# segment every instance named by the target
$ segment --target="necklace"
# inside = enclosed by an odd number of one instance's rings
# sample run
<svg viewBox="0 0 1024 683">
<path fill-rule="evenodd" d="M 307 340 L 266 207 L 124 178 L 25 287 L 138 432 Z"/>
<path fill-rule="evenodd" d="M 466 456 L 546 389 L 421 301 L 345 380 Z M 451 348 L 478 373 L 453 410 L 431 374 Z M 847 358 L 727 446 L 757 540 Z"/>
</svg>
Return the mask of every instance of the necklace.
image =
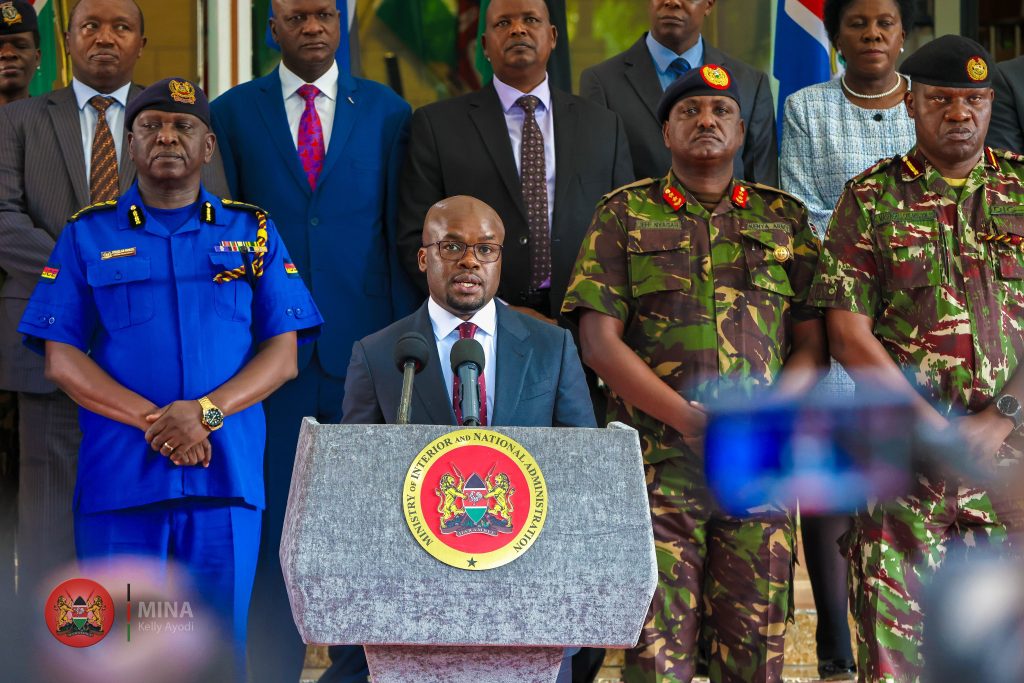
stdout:
<svg viewBox="0 0 1024 683">
<path fill-rule="evenodd" d="M 859 99 L 872 100 L 882 99 L 896 92 L 901 86 L 903 82 L 903 76 L 897 72 L 896 74 L 897 78 L 895 85 L 888 90 L 882 93 L 871 95 L 862 94 L 852 90 L 845 81 L 845 73 L 841 78 L 841 83 L 844 90 L 851 95 Z"/>
</svg>

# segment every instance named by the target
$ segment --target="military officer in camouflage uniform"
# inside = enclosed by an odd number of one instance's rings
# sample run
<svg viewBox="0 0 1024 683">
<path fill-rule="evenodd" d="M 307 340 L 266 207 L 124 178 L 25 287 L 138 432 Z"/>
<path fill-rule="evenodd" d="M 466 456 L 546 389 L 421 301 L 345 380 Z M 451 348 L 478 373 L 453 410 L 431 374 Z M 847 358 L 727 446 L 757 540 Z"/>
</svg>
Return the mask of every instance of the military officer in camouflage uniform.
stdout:
<svg viewBox="0 0 1024 683">
<path fill-rule="evenodd" d="M 1022 442 L 1014 427 L 1021 422 L 1020 398 L 1024 398 L 1024 374 L 1016 372 L 1024 347 L 1024 157 L 984 147 L 993 99 L 990 81 L 991 58 L 979 43 L 957 36 L 945 36 L 925 45 L 905 61 L 901 70 L 913 80 L 905 105 L 916 126 L 918 144 L 906 154 L 882 161 L 850 181 L 836 208 L 811 293 L 811 303 L 825 308 L 831 352 L 860 382 L 870 381 L 912 398 L 926 430 L 937 433 L 952 426 L 964 437 L 977 464 L 994 470 L 1019 458 Z M 1004 543 L 1007 523 L 1015 514 L 1005 504 L 1009 499 L 952 477 L 921 472 L 911 493 L 896 501 L 872 506 L 859 517 L 847 541 L 851 564 L 851 606 L 856 619 L 860 680 L 905 682 L 921 680 L 922 586 L 942 560 L 950 543 L 961 541 L 969 547 Z"/>
<path fill-rule="evenodd" d="M 717 510 L 705 482 L 703 466 L 704 403 L 728 391 L 752 397 L 770 389 L 798 393 L 808 389 L 816 373 L 789 372 L 793 367 L 816 371 L 827 363 L 822 313 L 806 304 L 819 248 L 803 204 L 781 190 L 733 179 L 733 159 L 744 136 L 737 89 L 726 69 L 710 64 L 686 74 L 666 90 L 658 111 L 673 162 L 665 177 L 629 184 L 604 198 L 584 240 L 562 311 L 579 319 L 583 359 L 604 380 L 609 390 L 609 420 L 620 420 L 639 429 L 645 459 L 660 582 L 637 648 L 627 653 L 626 681 L 690 682 L 696 668 L 699 639 L 707 644 L 710 654 L 709 673 L 713 681 L 781 681 L 784 636 L 790 612 L 794 539 L 791 516 L 783 508 L 739 518 Z"/>
</svg>

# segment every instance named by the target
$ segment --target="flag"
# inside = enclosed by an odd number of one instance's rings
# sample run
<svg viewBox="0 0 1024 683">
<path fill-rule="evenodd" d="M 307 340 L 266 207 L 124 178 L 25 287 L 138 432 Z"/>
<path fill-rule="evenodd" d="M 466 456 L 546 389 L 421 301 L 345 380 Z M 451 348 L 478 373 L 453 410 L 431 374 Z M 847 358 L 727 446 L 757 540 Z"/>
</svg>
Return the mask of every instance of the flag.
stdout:
<svg viewBox="0 0 1024 683">
<path fill-rule="evenodd" d="M 376 11 L 377 16 L 405 46 L 443 81 L 451 83 L 457 64 L 457 18 L 445 0 L 382 0 Z"/>
<path fill-rule="evenodd" d="M 569 49 L 569 39 L 567 27 L 566 4 L 565 0 L 545 0 L 548 7 L 551 22 L 557 29 L 557 42 L 548 62 L 548 72 L 550 85 L 566 92 L 572 92 L 572 82 Z M 485 20 L 486 12 L 491 0 L 481 0 L 480 4 L 478 34 L 476 52 L 476 64 L 477 70 L 480 74 L 482 83 L 489 83 L 493 75 L 491 68 L 484 55 L 481 38 L 486 28 Z"/>
<path fill-rule="evenodd" d="M 341 35 L 336 57 L 340 70 L 345 73 L 357 73 L 359 68 L 356 6 L 358 0 L 336 0 L 336 5 L 341 15 Z M 272 4 L 268 2 L 268 21 L 265 33 L 265 40 L 266 46 L 280 52 L 280 47 L 273 38 L 269 23 L 269 18 L 273 16 Z"/>
<path fill-rule="evenodd" d="M 40 47 L 42 55 L 40 67 L 29 85 L 30 95 L 38 96 L 64 86 L 68 81 L 68 67 L 63 38 L 66 21 L 67 4 L 66 0 L 29 0 L 38 14 L 38 28 L 40 36 Z"/>
<path fill-rule="evenodd" d="M 778 81 L 777 122 L 780 138 L 785 100 L 791 94 L 807 86 L 829 80 L 832 76 L 832 69 L 829 41 L 823 20 L 825 0 L 777 0 L 776 23 L 774 46 L 773 74 Z"/>
</svg>

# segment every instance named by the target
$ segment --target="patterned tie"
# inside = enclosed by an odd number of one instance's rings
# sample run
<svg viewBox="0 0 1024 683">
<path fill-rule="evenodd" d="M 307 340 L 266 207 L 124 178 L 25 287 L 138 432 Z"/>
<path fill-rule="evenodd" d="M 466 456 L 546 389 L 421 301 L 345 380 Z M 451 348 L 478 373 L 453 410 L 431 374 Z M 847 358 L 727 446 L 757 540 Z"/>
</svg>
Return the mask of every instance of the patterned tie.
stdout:
<svg viewBox="0 0 1024 683">
<path fill-rule="evenodd" d="M 482 371 L 478 377 L 478 382 L 480 397 L 480 422 L 481 426 L 488 426 L 487 418 L 486 385 L 484 373 Z M 455 372 L 453 380 L 453 405 L 458 425 L 462 425 L 462 413 L 459 398 L 460 387 L 461 385 L 459 376 Z M 459 336 L 460 340 L 474 338 L 478 325 L 468 322 L 464 322 L 458 326 Z"/>
<path fill-rule="evenodd" d="M 97 203 L 117 199 L 119 185 L 116 150 L 111 132 L 105 116 L 106 110 L 116 101 L 112 98 L 96 95 L 89 100 L 89 104 L 96 110 L 98 114 L 91 151 L 90 170 L 90 203 Z"/>
<path fill-rule="evenodd" d="M 691 69 L 691 66 L 687 60 L 681 57 L 678 57 L 670 63 L 667 71 L 673 78 L 673 80 L 677 79 L 686 73 Z"/>
<path fill-rule="evenodd" d="M 551 266 L 547 187 L 544 142 L 543 136 L 534 115 L 535 109 L 541 102 L 536 96 L 526 95 L 519 98 L 516 103 L 525 113 L 520 152 L 520 174 L 523 197 L 527 211 L 530 245 L 530 276 L 531 288 L 536 290 L 550 278 Z"/>
<path fill-rule="evenodd" d="M 315 85 L 305 84 L 296 91 L 305 101 L 305 107 L 299 123 L 298 140 L 298 151 L 301 162 L 311 189 L 315 190 L 318 178 L 323 166 L 325 147 L 323 131 L 320 119 L 315 106 L 315 99 L 321 92 Z"/>
</svg>

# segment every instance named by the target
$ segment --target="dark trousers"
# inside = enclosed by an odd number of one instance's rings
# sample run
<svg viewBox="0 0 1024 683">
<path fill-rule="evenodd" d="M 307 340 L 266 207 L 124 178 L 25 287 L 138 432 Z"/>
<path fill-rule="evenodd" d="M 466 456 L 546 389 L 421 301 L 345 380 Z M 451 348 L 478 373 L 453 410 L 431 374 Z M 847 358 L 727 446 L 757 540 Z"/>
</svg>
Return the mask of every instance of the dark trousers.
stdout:
<svg viewBox="0 0 1024 683">
<path fill-rule="evenodd" d="M 335 423 L 340 421 L 345 379 L 330 376 L 322 369 L 315 355 L 295 379 L 285 384 L 263 403 L 267 421 L 267 440 L 264 461 L 264 476 L 266 499 L 253 597 L 249 615 L 248 652 L 250 682 L 256 683 L 295 683 L 301 674 L 306 649 L 294 623 L 279 560 L 279 548 L 299 430 L 303 416 L 312 416 L 322 423 Z"/>
<path fill-rule="evenodd" d="M 855 662 L 852 651 L 850 632 L 847 618 L 849 593 L 847 581 L 848 563 L 841 553 L 837 540 L 850 529 L 851 519 L 846 516 L 824 516 L 820 517 L 801 517 L 801 537 L 817 615 L 816 641 L 818 664 L 828 662 L 850 666 Z"/>
</svg>

